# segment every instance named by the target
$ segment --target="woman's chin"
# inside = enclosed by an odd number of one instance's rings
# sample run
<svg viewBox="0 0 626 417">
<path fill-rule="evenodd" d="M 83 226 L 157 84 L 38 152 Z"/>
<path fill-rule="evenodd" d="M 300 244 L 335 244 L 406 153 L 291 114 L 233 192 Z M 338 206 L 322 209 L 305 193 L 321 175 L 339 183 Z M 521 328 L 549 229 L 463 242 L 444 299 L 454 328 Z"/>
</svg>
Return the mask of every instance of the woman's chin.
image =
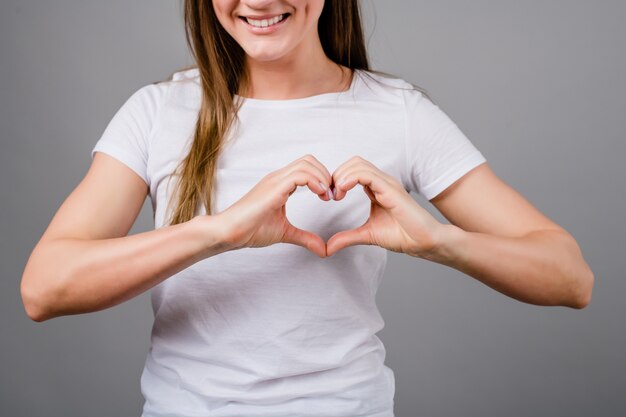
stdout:
<svg viewBox="0 0 626 417">
<path fill-rule="evenodd" d="M 260 52 L 258 51 L 250 52 L 246 51 L 247 57 L 249 60 L 253 60 L 259 62 L 266 62 L 268 63 L 274 61 L 279 62 L 286 56 L 282 53 L 278 53 L 275 51 Z"/>
</svg>

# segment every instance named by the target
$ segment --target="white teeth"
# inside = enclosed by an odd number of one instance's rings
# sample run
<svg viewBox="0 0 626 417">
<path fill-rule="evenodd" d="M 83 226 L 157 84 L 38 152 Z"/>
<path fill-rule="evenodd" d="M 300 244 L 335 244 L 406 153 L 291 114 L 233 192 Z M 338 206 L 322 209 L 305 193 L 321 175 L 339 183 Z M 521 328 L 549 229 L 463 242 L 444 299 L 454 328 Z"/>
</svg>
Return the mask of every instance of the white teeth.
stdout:
<svg viewBox="0 0 626 417">
<path fill-rule="evenodd" d="M 256 20 L 246 17 L 247 22 L 252 25 L 256 27 L 266 27 L 277 23 L 282 20 L 284 15 L 279 15 L 272 18 L 270 19 Z"/>
</svg>

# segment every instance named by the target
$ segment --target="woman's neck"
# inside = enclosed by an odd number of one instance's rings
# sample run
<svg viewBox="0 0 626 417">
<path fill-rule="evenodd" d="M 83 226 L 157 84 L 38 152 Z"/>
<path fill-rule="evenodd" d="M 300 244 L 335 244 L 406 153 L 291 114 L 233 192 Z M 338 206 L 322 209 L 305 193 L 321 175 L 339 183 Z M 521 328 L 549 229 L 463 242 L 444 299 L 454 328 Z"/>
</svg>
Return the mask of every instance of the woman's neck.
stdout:
<svg viewBox="0 0 626 417">
<path fill-rule="evenodd" d="M 349 68 L 338 65 L 326 56 L 319 42 L 307 45 L 303 42 L 301 47 L 278 60 L 262 61 L 252 59 L 246 55 L 246 64 L 249 75 L 249 85 L 247 93 L 241 94 L 245 97 L 258 99 L 281 100 L 301 98 L 326 93 L 344 91 L 349 88 L 351 81 L 351 72 Z"/>
</svg>

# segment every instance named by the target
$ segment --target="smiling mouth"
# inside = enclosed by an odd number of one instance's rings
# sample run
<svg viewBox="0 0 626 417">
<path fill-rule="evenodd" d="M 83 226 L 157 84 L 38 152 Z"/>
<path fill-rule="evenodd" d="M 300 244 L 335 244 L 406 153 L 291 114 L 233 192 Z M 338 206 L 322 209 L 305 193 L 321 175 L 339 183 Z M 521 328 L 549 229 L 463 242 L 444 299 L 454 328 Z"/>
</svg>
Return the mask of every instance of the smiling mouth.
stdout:
<svg viewBox="0 0 626 417">
<path fill-rule="evenodd" d="M 272 18 L 268 19 L 252 19 L 248 17 L 243 16 L 239 16 L 240 19 L 249 25 L 255 27 L 260 28 L 264 28 L 273 26 L 287 19 L 290 15 L 290 13 L 283 13 L 285 14 L 278 15 Z"/>
</svg>

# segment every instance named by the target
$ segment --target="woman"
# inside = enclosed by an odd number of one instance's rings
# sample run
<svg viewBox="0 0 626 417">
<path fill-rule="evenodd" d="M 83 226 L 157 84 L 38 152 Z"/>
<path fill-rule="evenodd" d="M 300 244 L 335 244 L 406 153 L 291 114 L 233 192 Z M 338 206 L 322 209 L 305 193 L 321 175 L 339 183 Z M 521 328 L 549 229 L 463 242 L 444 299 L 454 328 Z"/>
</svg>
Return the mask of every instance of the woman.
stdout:
<svg viewBox="0 0 626 417">
<path fill-rule="evenodd" d="M 26 312 L 35 321 L 109 308 L 150 289 L 155 318 L 151 345 L 142 376 L 143 416 L 393 416 L 394 374 L 384 363 L 386 349 L 375 334 L 384 326 L 374 300 L 389 250 L 447 265 L 471 276 L 502 293 L 528 303 L 582 308 L 589 304 L 594 278 L 571 234 L 547 218 L 491 171 L 484 157 L 428 96 L 403 80 L 368 69 L 357 1 L 291 0 L 189 0 L 184 3 L 187 38 L 198 66 L 176 72 L 170 80 L 141 87 L 119 110 L 92 151 L 93 163 L 84 179 L 62 205 L 31 255 L 23 275 L 21 289 Z M 149 193 L 155 213 L 155 230 L 126 237 Z M 425 196 L 452 224 L 441 224 L 410 196 L 411 190 Z"/>
</svg>

